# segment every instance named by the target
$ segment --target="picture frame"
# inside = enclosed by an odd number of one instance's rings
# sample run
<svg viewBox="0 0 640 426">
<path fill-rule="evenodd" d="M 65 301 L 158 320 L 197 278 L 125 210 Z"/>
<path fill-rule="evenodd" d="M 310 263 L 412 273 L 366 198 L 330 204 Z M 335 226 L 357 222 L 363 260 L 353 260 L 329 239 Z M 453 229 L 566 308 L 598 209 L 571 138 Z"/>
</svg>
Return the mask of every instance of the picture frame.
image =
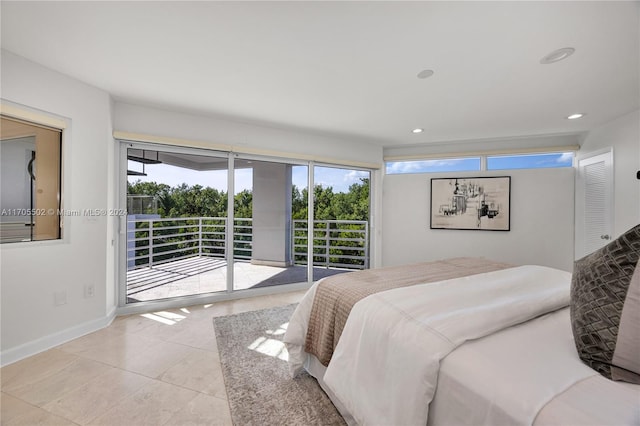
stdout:
<svg viewBox="0 0 640 426">
<path fill-rule="evenodd" d="M 487 231 L 510 231 L 511 176 L 498 176 L 496 177 L 466 177 L 432 178 L 430 191 L 430 229 L 436 229 L 476 230 Z"/>
</svg>

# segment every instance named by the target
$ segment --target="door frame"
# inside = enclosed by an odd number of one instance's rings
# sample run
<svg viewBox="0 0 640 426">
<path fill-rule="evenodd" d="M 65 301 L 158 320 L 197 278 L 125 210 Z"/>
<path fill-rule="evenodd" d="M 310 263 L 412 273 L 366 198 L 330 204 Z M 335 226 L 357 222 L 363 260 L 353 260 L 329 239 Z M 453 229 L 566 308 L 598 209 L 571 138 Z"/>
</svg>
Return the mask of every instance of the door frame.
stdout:
<svg viewBox="0 0 640 426">
<path fill-rule="evenodd" d="M 370 268 L 378 263 L 375 257 L 378 252 L 375 248 L 378 243 L 373 231 L 376 227 L 374 221 L 378 207 L 378 182 L 380 170 L 347 165 L 318 162 L 308 159 L 260 155 L 212 149 L 121 139 L 116 139 L 117 173 L 117 204 L 120 209 L 126 211 L 127 205 L 127 149 L 134 148 L 215 157 L 219 158 L 224 157 L 228 159 L 228 222 L 233 223 L 234 214 L 233 210 L 234 202 L 235 171 L 233 165 L 236 158 L 264 161 L 281 162 L 294 165 L 303 165 L 308 167 L 308 187 L 313 187 L 315 166 L 339 168 L 354 170 L 362 170 L 370 172 L 369 212 L 369 250 Z M 117 224 L 116 295 L 117 304 L 116 315 L 130 314 L 202 304 L 206 305 L 214 302 L 295 291 L 308 289 L 313 283 L 313 262 L 308 262 L 307 282 L 280 285 L 260 288 L 237 290 L 233 290 L 233 250 L 227 250 L 227 290 L 221 292 L 182 296 L 166 299 L 126 304 L 127 238 L 127 216 L 120 216 Z M 308 199 L 309 205 L 308 229 L 313 229 L 313 191 L 310 190 Z M 233 239 L 233 227 L 227 226 L 226 244 L 228 248 Z M 313 249 L 311 238 L 307 257 L 312 259 Z"/>
<path fill-rule="evenodd" d="M 586 242 L 585 206 L 586 198 L 584 184 L 583 168 L 591 164 L 601 161 L 605 162 L 607 179 L 605 192 L 606 196 L 605 207 L 607 234 L 610 238 L 605 241 L 611 241 L 614 236 L 614 211 L 615 205 L 614 198 L 615 194 L 614 167 L 614 149 L 611 147 L 590 152 L 576 160 L 575 218 L 575 238 L 574 257 L 576 260 L 583 257 L 588 254 L 585 246 Z"/>
</svg>

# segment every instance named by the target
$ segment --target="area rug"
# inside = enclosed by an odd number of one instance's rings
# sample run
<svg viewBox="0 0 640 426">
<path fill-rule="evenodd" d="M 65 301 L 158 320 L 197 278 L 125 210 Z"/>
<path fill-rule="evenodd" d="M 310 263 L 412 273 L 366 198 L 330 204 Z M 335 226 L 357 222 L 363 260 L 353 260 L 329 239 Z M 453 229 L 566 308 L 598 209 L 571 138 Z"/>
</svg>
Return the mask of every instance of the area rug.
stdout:
<svg viewBox="0 0 640 426">
<path fill-rule="evenodd" d="M 305 373 L 295 378 L 290 377 L 286 361 L 287 353 L 282 343 L 282 338 L 289 320 L 297 304 L 285 306 L 221 317 L 217 317 L 213 319 L 224 379 L 233 422 L 236 426 L 255 425 L 345 425 L 344 420 L 314 378 Z"/>
</svg>

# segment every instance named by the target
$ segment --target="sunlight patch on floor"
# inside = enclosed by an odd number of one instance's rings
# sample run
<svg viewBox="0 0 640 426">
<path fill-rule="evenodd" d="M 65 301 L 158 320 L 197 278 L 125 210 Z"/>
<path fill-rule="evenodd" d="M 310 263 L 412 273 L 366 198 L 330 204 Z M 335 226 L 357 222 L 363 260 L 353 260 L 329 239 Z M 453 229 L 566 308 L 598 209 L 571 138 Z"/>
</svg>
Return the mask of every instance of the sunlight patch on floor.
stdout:
<svg viewBox="0 0 640 426">
<path fill-rule="evenodd" d="M 277 358 L 284 361 L 288 361 L 288 353 L 283 342 L 281 341 L 264 337 L 260 337 L 247 347 L 252 350 L 271 357 Z"/>
<path fill-rule="evenodd" d="M 266 330 L 265 333 L 271 335 L 281 335 L 286 333 L 289 324 L 288 322 L 279 326 L 279 328 L 274 331 L 275 330 Z"/>
<path fill-rule="evenodd" d="M 141 314 L 141 316 L 161 323 L 169 325 L 173 325 L 187 317 L 176 313 L 161 311 L 160 312 Z"/>
<path fill-rule="evenodd" d="M 288 361 L 288 353 L 284 344 L 282 341 L 266 337 L 260 337 L 248 346 L 248 349 L 255 351 L 268 356 L 277 358 L 284 361 Z M 277 336 L 282 335 L 286 332 L 289 322 L 281 324 L 276 330 L 264 330 L 267 335 Z"/>
</svg>

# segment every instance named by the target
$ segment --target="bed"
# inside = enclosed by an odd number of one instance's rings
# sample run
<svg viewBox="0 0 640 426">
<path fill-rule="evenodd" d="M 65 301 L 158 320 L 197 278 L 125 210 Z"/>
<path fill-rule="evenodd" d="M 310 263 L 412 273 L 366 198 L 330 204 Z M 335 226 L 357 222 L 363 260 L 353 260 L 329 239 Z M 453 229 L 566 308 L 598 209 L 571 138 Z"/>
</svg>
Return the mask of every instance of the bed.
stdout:
<svg viewBox="0 0 640 426">
<path fill-rule="evenodd" d="M 640 424 L 640 386 L 608 380 L 581 362 L 575 350 L 569 317 L 571 273 L 534 265 L 516 266 L 475 258 L 457 258 L 398 267 L 357 272 L 329 277 L 314 284 L 301 301 L 291 319 L 283 341 L 288 349 L 290 371 L 294 376 L 304 369 L 314 376 L 349 424 L 370 425 L 497 425 L 510 424 L 563 425 Z"/>
</svg>

